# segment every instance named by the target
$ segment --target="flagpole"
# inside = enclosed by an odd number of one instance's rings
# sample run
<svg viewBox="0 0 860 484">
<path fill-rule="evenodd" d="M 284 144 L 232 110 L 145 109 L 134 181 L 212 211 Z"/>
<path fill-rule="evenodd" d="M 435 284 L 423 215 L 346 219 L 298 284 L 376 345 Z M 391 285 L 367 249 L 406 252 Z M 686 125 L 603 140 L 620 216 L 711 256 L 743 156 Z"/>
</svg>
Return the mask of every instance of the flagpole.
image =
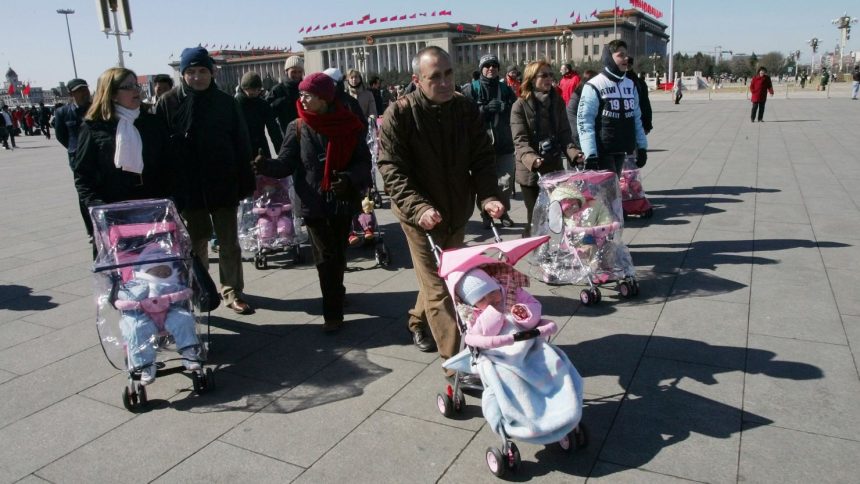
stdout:
<svg viewBox="0 0 860 484">
<path fill-rule="evenodd" d="M 670 5 L 670 46 L 668 66 L 668 82 L 674 82 L 674 54 L 674 43 L 675 39 L 674 32 L 674 0 L 671 0 Z"/>
<path fill-rule="evenodd" d="M 614 1 L 613 20 L 613 35 L 616 40 L 617 38 L 617 17 L 618 11 L 617 0 Z"/>
</svg>

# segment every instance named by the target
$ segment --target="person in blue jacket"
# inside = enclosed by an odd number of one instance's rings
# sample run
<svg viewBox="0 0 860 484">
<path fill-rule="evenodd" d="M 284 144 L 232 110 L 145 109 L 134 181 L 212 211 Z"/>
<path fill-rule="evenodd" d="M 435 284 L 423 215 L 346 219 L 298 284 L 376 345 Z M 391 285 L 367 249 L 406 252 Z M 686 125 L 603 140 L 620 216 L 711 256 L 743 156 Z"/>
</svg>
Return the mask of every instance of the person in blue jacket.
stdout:
<svg viewBox="0 0 860 484">
<path fill-rule="evenodd" d="M 638 93 L 633 81 L 625 75 L 628 67 L 627 48 L 626 43 L 620 40 L 613 40 L 604 48 L 602 59 L 604 66 L 603 71 L 588 81 L 582 91 L 577 117 L 577 128 L 584 157 L 586 169 L 610 170 L 620 175 L 625 155 L 637 151 L 637 164 L 640 168 L 645 165 L 647 158 L 647 138 L 642 124 Z"/>
</svg>

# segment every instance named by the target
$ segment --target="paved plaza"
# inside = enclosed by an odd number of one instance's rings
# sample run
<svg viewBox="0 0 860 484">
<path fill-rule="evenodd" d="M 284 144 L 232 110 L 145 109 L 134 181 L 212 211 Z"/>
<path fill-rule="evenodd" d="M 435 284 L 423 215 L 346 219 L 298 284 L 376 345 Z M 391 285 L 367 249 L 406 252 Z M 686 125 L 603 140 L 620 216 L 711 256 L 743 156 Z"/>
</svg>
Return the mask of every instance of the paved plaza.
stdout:
<svg viewBox="0 0 860 484">
<path fill-rule="evenodd" d="M 641 295 L 625 301 L 608 289 L 598 306 L 580 306 L 577 286 L 548 286 L 533 280 L 531 291 L 562 329 L 554 339 L 582 373 L 585 383 L 584 421 L 590 430 L 590 447 L 570 455 L 553 448 L 519 443 L 523 464 L 511 480 L 541 482 L 859 482 L 860 471 L 860 101 L 849 101 L 848 86 L 840 83 L 826 96 L 812 91 L 768 100 L 764 123 L 749 123 L 749 104 L 742 94 L 708 97 L 707 92 L 691 93 L 677 106 L 664 93 L 654 97 L 654 126 L 643 184 L 656 211 L 652 220 L 631 220 L 623 230 L 640 278 Z M 313 265 L 262 270 L 245 263 L 246 292 L 257 313 L 238 317 L 221 307 L 211 315 L 211 356 L 218 389 L 197 397 L 187 375 L 169 374 L 148 387 L 151 410 L 136 414 L 125 410 L 120 399 L 126 377 L 108 364 L 96 335 L 91 260 L 65 153 L 55 140 L 18 138 L 18 149 L 0 154 L 0 482 L 131 482 L 474 483 L 495 481 L 484 461 L 484 449 L 500 442 L 484 423 L 478 398 L 467 397 L 467 409 L 452 420 L 437 411 L 434 396 L 445 387 L 438 357 L 415 350 L 405 323 L 417 286 L 402 233 L 388 210 L 377 211 L 394 261 L 388 269 L 374 268 L 371 250 L 352 250 L 346 279 L 349 302 L 346 326 L 336 335 L 322 334 L 321 297 Z M 490 240 L 476 214 L 468 229 L 470 244 Z M 517 199 L 512 215 L 517 222 L 526 220 L 522 202 Z M 503 238 L 519 237 L 518 230 L 502 229 Z"/>
</svg>

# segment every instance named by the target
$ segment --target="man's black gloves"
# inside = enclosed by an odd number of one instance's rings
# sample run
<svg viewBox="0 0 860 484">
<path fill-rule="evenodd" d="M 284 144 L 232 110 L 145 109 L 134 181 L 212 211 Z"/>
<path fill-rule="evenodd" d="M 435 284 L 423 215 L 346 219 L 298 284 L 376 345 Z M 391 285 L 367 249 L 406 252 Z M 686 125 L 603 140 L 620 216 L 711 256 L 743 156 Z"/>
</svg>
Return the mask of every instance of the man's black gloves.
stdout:
<svg viewBox="0 0 860 484">
<path fill-rule="evenodd" d="M 637 167 L 641 168 L 644 167 L 647 161 L 647 150 L 645 149 L 638 149 L 637 152 L 636 163 Z"/>
<path fill-rule="evenodd" d="M 485 107 L 485 110 L 491 113 L 497 113 L 503 111 L 504 105 L 501 100 L 496 99 L 488 101 Z"/>
<path fill-rule="evenodd" d="M 345 199 L 352 193 L 352 187 L 351 180 L 347 172 L 334 172 L 332 177 L 331 188 L 332 191 L 338 199 Z"/>
<path fill-rule="evenodd" d="M 599 170 L 599 158 L 596 156 L 591 156 L 586 159 L 584 163 L 584 169 L 587 170 Z"/>
</svg>

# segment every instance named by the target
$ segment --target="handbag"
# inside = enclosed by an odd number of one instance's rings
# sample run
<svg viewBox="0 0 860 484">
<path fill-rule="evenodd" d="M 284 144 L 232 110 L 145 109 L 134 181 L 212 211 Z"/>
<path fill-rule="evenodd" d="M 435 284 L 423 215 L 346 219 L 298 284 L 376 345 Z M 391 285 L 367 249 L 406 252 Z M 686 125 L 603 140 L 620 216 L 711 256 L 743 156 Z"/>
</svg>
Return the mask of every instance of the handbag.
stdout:
<svg viewBox="0 0 860 484">
<path fill-rule="evenodd" d="M 200 312 L 210 312 L 219 307 L 221 301 L 221 297 L 215 284 L 209 273 L 197 256 L 192 251 L 192 265 L 193 281 L 192 288 L 194 293 L 193 300 Z"/>
</svg>

